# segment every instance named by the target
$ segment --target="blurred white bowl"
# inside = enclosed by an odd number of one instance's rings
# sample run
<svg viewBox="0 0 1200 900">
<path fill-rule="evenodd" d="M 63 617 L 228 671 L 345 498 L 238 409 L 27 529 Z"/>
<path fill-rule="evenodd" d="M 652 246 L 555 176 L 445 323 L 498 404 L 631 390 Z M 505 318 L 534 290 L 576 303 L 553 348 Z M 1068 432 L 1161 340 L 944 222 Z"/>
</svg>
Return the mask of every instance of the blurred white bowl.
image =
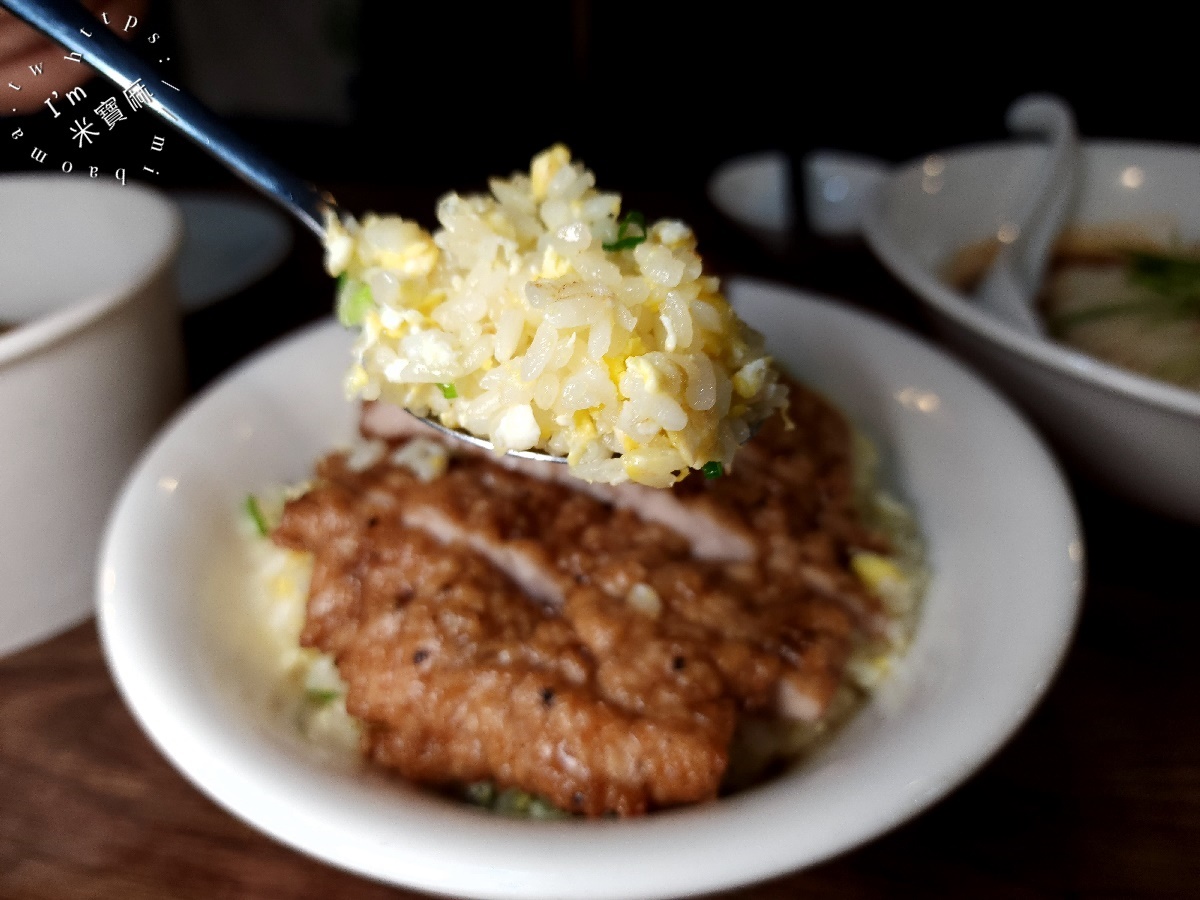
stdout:
<svg viewBox="0 0 1200 900">
<path fill-rule="evenodd" d="M 794 221 L 795 214 L 792 200 L 790 163 L 786 154 L 780 151 L 769 151 L 729 160 L 713 172 L 706 185 L 707 195 L 714 206 L 771 249 L 781 252 L 786 246 Z"/>
<path fill-rule="evenodd" d="M 1118 368 L 1050 340 L 1023 334 L 988 315 L 947 284 L 940 275 L 952 257 L 969 244 L 995 237 L 1005 224 L 1019 219 L 1020 205 L 1034 181 L 1045 151 L 1038 146 L 1013 144 L 960 148 L 924 157 L 897 168 L 880 185 L 865 210 L 864 235 L 871 249 L 896 277 L 923 301 L 942 337 L 1022 403 L 1066 455 L 1112 489 L 1161 512 L 1200 523 L 1200 394 Z M 1200 241 L 1200 149 L 1144 142 L 1083 141 L 1079 191 L 1069 225 L 1089 225 L 1174 220 L 1182 241 Z"/>
<path fill-rule="evenodd" d="M 773 150 L 736 157 L 718 166 L 706 181 L 706 193 L 713 206 L 735 223 L 773 250 L 786 251 L 795 224 L 796 212 L 792 188 L 794 176 L 789 157 L 782 151 Z M 806 155 L 801 167 L 803 212 L 809 226 L 815 232 L 831 238 L 860 235 L 864 211 L 878 185 L 890 173 L 888 164 L 871 157 L 839 151 L 817 150 Z"/>
<path fill-rule="evenodd" d="M 0 334 L 0 577 L 0 655 L 46 637 L 86 618 L 93 611 L 95 562 L 102 526 L 120 484 L 141 448 L 183 395 L 183 362 L 172 265 L 183 235 L 177 208 L 162 195 L 147 188 L 66 176 L 0 176 L 0 323 L 13 327 Z"/>
</svg>

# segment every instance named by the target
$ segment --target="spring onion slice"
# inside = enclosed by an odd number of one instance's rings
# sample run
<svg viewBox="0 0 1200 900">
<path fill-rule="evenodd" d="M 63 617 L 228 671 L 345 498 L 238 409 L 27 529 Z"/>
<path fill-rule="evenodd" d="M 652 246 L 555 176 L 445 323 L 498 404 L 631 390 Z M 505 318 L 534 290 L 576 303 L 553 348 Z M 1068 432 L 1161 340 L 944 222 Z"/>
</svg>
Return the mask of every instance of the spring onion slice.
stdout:
<svg viewBox="0 0 1200 900">
<path fill-rule="evenodd" d="M 337 316 L 340 323 L 345 327 L 350 328 L 361 324 L 367 313 L 373 306 L 373 298 L 370 287 L 366 284 L 349 279 L 342 283 L 339 278 L 339 288 L 337 296 Z"/>
<path fill-rule="evenodd" d="M 620 220 L 617 238 L 614 242 L 604 242 L 601 247 L 606 251 L 611 252 L 630 249 L 644 242 L 647 238 L 647 233 L 645 217 L 641 212 L 631 210 Z M 638 234 L 629 235 L 629 230 L 631 226 L 635 227 L 639 230 Z"/>
<path fill-rule="evenodd" d="M 306 693 L 308 699 L 312 702 L 322 705 L 330 703 L 340 698 L 342 694 L 338 691 L 329 689 L 309 689 Z"/>
<path fill-rule="evenodd" d="M 1200 259 L 1142 252 L 1134 252 L 1129 255 L 1128 274 L 1130 283 L 1141 286 L 1167 297 L 1200 299 Z"/>
<path fill-rule="evenodd" d="M 1080 325 L 1121 316 L 1138 316 L 1168 321 L 1200 315 L 1200 295 L 1193 297 L 1164 296 L 1097 305 L 1060 314 L 1051 319 L 1052 332 L 1060 335 Z"/>
<path fill-rule="evenodd" d="M 270 527 L 255 495 L 249 494 L 246 499 L 245 504 L 245 508 L 247 513 L 254 524 L 260 536 L 267 537 L 270 531 Z"/>
</svg>

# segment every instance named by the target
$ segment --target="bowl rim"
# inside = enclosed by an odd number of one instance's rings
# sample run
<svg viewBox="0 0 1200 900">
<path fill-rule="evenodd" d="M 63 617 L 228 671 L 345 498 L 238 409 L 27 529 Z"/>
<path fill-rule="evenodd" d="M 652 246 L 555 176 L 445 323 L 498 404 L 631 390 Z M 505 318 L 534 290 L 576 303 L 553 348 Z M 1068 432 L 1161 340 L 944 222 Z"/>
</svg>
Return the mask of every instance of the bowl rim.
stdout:
<svg viewBox="0 0 1200 900">
<path fill-rule="evenodd" d="M 1042 367 L 1091 384 L 1114 394 L 1136 399 L 1175 415 L 1200 418 L 1200 394 L 1121 368 L 1045 337 L 1033 337 L 971 305 L 965 296 L 937 278 L 899 246 L 884 222 L 886 205 L 892 193 L 897 191 L 900 180 L 918 170 L 932 156 L 945 161 L 991 155 L 1000 156 L 1038 147 L 1034 142 L 1011 141 L 969 144 L 928 153 L 894 167 L 871 199 L 865 212 L 862 232 L 869 247 L 891 272 L 923 302 L 965 328 Z M 1181 143 L 1106 139 L 1084 139 L 1080 147 L 1089 154 L 1138 151 L 1171 152 L 1190 155 L 1200 161 L 1200 147 Z"/>
<path fill-rule="evenodd" d="M 251 375 L 264 372 L 278 354 L 308 349 L 314 340 L 338 327 L 328 318 L 276 341 L 236 367 L 185 405 L 151 444 L 131 472 L 111 513 L 102 546 L 96 581 L 99 629 L 105 656 L 122 697 L 152 742 L 192 784 L 224 809 L 289 847 L 325 862 L 369 878 L 432 893 L 464 893 L 464 884 L 449 885 L 445 875 L 422 871 L 409 872 L 400 881 L 392 872 L 398 860 L 366 862 L 372 847 L 314 846 L 310 837 L 300 838 L 295 820 L 279 825 L 287 810 L 247 812 L 261 786 L 207 754 L 202 746 L 184 743 L 172 723 L 187 712 L 168 700 L 162 685 L 147 677 L 146 643 L 136 639 L 147 622 L 119 600 L 124 579 L 115 569 L 125 539 L 120 532 L 149 494 L 158 505 L 177 485 L 161 489 L 158 463 L 186 419 L 198 418 L 238 381 L 255 383 Z M 737 306 L 743 293 L 769 295 L 770 302 L 791 305 L 798 296 L 825 316 L 843 319 L 871 332 L 887 332 L 887 339 L 935 356 L 955 377 L 995 402 L 1019 427 L 1022 442 L 1028 442 L 1051 489 L 1036 495 L 1062 513 L 1061 535 L 1079 550 L 1063 555 L 1063 601 L 1053 608 L 1053 639 L 1040 646 L 1032 688 L 1004 705 L 1004 711 L 971 737 L 971 746 L 984 749 L 960 756 L 932 781 L 907 781 L 902 798 L 863 835 L 847 842 L 832 837 L 803 862 L 763 856 L 771 848 L 759 848 L 719 877 L 694 871 L 666 886 L 663 874 L 639 876 L 638 886 L 618 891 L 581 884 L 575 893 L 582 896 L 668 897 L 735 888 L 816 864 L 876 838 L 928 808 L 958 786 L 1005 745 L 1033 712 L 1054 680 L 1073 641 L 1081 606 L 1084 538 L 1074 501 L 1057 460 L 1018 408 L 975 373 L 936 345 L 894 324 L 819 294 L 758 279 L 740 277 L 728 280 L 728 291 Z M 676 820 L 690 821 L 691 810 L 663 812 L 664 819 L 621 822 L 622 840 L 634 843 L 679 832 Z M 543 885 L 530 893 L 527 885 L 496 880 L 467 894 L 481 897 L 566 896 Z M 727 800 L 725 824 L 735 826 L 763 802 L 749 793 Z M 552 840 L 555 823 L 521 823 L 541 848 L 576 849 L 582 840 L 563 845 Z M 609 840 L 610 823 L 581 823 L 591 854 L 595 837 L 611 849 L 622 847 L 638 859 L 631 845 Z M 440 819 L 435 816 L 422 819 L 430 840 L 441 840 Z M 494 846 L 503 846 L 502 835 L 492 832 L 499 824 L 489 822 L 484 834 Z M 479 838 L 479 829 L 460 822 L 461 829 Z M 844 825 L 822 822 L 822 827 L 844 830 Z M 171 666 L 183 666 L 173 649 Z M 174 463 L 161 470 L 180 475 Z M 463 867 L 473 871 L 488 860 Z M 669 842 L 660 848 L 671 857 Z M 218 787 L 222 774 L 231 779 Z M 507 877 L 494 871 L 492 879 Z"/>
<path fill-rule="evenodd" d="M 119 186 L 104 182 L 90 183 L 81 176 L 63 174 L 20 173 L 0 175 L 0 197 L 8 186 L 33 183 L 50 184 L 55 190 L 69 190 L 86 184 L 88 190 L 107 192 L 132 190 L 133 194 L 150 206 L 166 214 L 160 245 L 147 266 L 134 277 L 109 289 L 83 295 L 60 309 L 20 323 L 9 331 L 0 334 L 0 369 L 61 341 L 130 302 L 172 265 L 182 246 L 184 235 L 183 218 L 178 207 L 164 191 L 135 181 Z"/>
</svg>

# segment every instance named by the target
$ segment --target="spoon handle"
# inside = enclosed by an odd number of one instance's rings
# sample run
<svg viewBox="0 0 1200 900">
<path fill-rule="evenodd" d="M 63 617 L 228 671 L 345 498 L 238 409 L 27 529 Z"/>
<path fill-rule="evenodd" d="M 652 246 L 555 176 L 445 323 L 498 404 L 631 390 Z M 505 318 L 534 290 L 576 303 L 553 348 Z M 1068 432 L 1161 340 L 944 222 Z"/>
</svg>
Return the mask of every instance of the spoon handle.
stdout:
<svg viewBox="0 0 1200 900">
<path fill-rule="evenodd" d="M 1033 94 L 1020 98 L 1007 112 L 1007 124 L 1011 132 L 1047 138 L 1042 175 L 1034 193 L 1032 205 L 1021 222 L 1017 238 L 1009 248 L 1015 273 L 1034 293 L 1038 289 L 1055 241 L 1064 226 L 1074 192 L 1079 142 L 1073 110 L 1060 97 L 1043 94 Z"/>
<path fill-rule="evenodd" d="M 326 212 L 337 210 L 332 197 L 280 166 L 238 136 L 195 98 L 165 80 L 99 20 L 95 18 L 76 0 L 0 0 L 0 4 L 108 78 L 125 92 L 126 98 L 153 111 L 256 189 L 281 204 L 318 237 L 324 236 Z"/>
<path fill-rule="evenodd" d="M 1007 123 L 1011 132 L 1045 137 L 1047 144 L 1044 157 L 1040 162 L 1040 176 L 1029 199 L 1029 206 L 1020 221 L 1015 238 L 1002 246 L 975 292 L 975 299 L 980 307 L 1031 336 L 1044 335 L 1045 327 L 1036 310 L 1036 299 L 1053 246 L 1069 215 L 1073 198 L 1078 151 L 1078 139 L 1073 112 L 1065 100 L 1050 94 L 1030 94 L 1017 99 L 1008 110 Z"/>
</svg>

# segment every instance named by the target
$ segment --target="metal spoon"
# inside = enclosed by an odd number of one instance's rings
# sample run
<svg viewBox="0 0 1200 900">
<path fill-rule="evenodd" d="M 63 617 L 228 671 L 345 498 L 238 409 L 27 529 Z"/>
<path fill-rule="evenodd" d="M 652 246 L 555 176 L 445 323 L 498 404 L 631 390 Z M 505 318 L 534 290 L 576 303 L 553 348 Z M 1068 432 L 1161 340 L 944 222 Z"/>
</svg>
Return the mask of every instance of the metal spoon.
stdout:
<svg viewBox="0 0 1200 900">
<path fill-rule="evenodd" d="M 0 0 L 0 4 L 67 50 L 79 54 L 83 63 L 96 69 L 126 93 L 136 92 L 143 105 L 163 118 L 171 126 L 185 135 L 250 185 L 281 205 L 323 242 L 328 215 L 342 217 L 333 196 L 292 173 L 247 143 L 193 96 L 161 78 L 160 74 L 75 0 Z M 431 418 L 419 417 L 442 433 L 484 449 L 495 450 L 492 444 L 483 438 L 448 427 Z M 508 453 L 527 459 L 565 463 L 565 458 L 531 450 Z"/>
<path fill-rule="evenodd" d="M 0 4 L 60 45 L 81 57 L 83 63 L 96 69 L 126 93 L 136 92 L 142 103 L 256 189 L 282 205 L 319 238 L 324 238 L 326 215 L 338 210 L 332 197 L 279 165 L 243 140 L 196 99 L 165 80 L 149 63 L 141 59 L 77 0 L 0 0 Z"/>
<path fill-rule="evenodd" d="M 1044 327 L 1034 308 L 1033 302 L 1039 289 L 1052 248 L 1066 220 L 1074 194 L 1078 153 L 1078 138 L 1073 112 L 1066 102 L 1054 95 L 1036 94 L 1020 98 L 1010 106 L 1006 118 L 1009 129 L 1016 133 L 1044 136 L 1049 141 L 1040 179 L 1029 201 L 1028 210 L 1019 224 L 1015 238 L 1003 245 L 976 292 L 975 299 L 979 305 L 1007 323 L 1030 335 L 1044 335 Z"/>
</svg>

